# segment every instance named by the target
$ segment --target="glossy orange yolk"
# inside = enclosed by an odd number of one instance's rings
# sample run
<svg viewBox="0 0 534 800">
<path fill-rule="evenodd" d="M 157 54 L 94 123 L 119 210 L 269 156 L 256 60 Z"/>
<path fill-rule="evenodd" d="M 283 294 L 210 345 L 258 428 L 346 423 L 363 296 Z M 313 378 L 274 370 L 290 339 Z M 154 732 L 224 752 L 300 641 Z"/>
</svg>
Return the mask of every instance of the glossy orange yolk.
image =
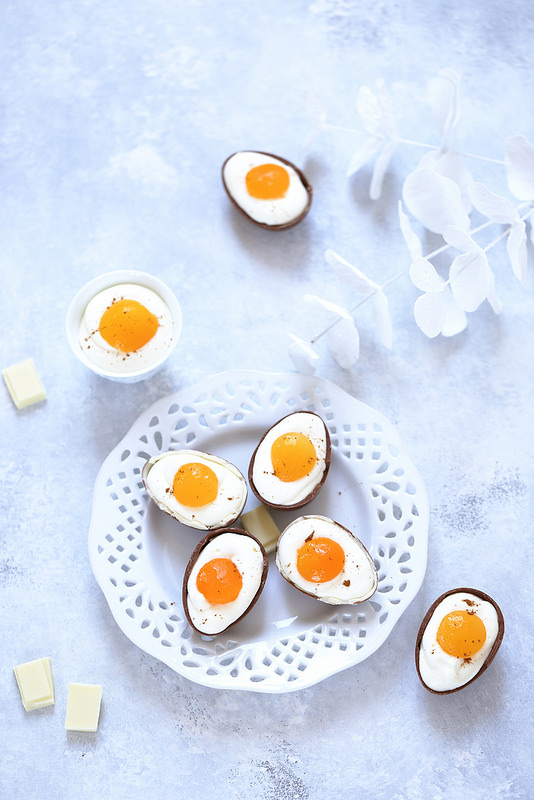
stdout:
<svg viewBox="0 0 534 800">
<path fill-rule="evenodd" d="M 241 573 L 233 561 L 228 558 L 215 558 L 203 565 L 197 576 L 196 582 L 197 588 L 211 605 L 221 605 L 234 601 L 240 593 L 243 583 Z"/>
<path fill-rule="evenodd" d="M 298 432 L 289 432 L 278 437 L 273 443 L 271 449 L 271 458 L 275 476 L 284 482 L 291 482 L 309 475 L 317 461 L 317 457 L 314 445 L 308 437 Z"/>
<path fill-rule="evenodd" d="M 282 198 L 288 190 L 290 181 L 288 172 L 285 168 L 279 165 L 271 163 L 265 163 L 250 169 L 246 175 L 246 187 L 250 196 L 259 199 L 272 200 Z"/>
<path fill-rule="evenodd" d="M 299 549 L 297 553 L 297 569 L 301 576 L 307 580 L 317 583 L 323 583 L 331 580 L 339 575 L 345 565 L 345 554 L 343 548 L 335 541 L 327 537 L 318 537 L 307 540 Z"/>
<path fill-rule="evenodd" d="M 156 333 L 159 324 L 157 317 L 153 314 L 142 304 L 135 300 L 121 299 L 112 303 L 106 310 L 102 316 L 99 325 L 99 332 L 104 340 L 113 348 L 122 352 L 133 352 L 138 350 L 148 343 Z"/>
<path fill-rule="evenodd" d="M 486 639 L 486 630 L 483 622 L 475 613 L 461 610 L 449 612 L 441 621 L 437 633 L 437 641 L 439 645 L 447 654 L 459 658 L 469 658 L 478 652 L 482 647 Z"/>
<path fill-rule="evenodd" d="M 202 463 L 191 462 L 182 466 L 177 471 L 173 480 L 173 493 L 176 500 L 183 505 L 189 507 L 199 507 L 204 506 L 214 501 L 218 493 L 218 480 L 214 471 L 208 466 Z"/>
</svg>

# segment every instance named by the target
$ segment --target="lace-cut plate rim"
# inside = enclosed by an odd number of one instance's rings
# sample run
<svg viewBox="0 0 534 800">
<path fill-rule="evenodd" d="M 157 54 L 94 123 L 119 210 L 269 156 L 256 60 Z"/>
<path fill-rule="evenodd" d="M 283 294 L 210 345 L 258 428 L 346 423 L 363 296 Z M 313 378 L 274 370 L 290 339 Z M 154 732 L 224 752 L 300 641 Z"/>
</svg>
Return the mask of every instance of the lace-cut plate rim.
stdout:
<svg viewBox="0 0 534 800">
<path fill-rule="evenodd" d="M 324 379 L 307 375 L 240 370 L 222 373 L 159 400 L 141 414 L 128 433 L 103 462 L 95 484 L 89 536 L 89 554 L 94 575 L 120 628 L 136 645 L 192 681 L 209 687 L 280 693 L 308 687 L 369 657 L 381 646 L 421 587 L 426 568 L 429 512 L 427 495 L 421 476 L 405 452 L 396 430 L 382 415 Z M 187 625 L 181 602 L 182 574 L 201 533 L 183 526 L 159 510 L 146 494 L 140 474 L 146 459 L 160 452 L 184 447 L 215 453 L 231 461 L 246 475 L 251 454 L 261 435 L 280 418 L 295 410 L 313 410 L 325 420 L 332 440 L 332 464 L 324 487 L 311 504 L 299 512 L 272 512 L 280 530 L 302 513 L 327 515 L 354 531 L 370 551 L 378 570 L 378 590 L 370 600 L 355 606 L 330 606 L 299 593 L 280 577 L 271 554 L 266 587 L 250 614 L 227 632 L 214 637 L 201 637 Z M 258 504 L 250 490 L 245 512 Z"/>
</svg>

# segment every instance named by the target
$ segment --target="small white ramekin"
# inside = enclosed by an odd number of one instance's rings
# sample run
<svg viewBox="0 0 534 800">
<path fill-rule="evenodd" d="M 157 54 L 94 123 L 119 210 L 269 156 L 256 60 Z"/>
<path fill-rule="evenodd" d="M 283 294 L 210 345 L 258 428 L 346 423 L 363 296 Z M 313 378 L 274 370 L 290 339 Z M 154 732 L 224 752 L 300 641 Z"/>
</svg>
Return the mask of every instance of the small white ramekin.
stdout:
<svg viewBox="0 0 534 800">
<path fill-rule="evenodd" d="M 147 379 L 155 374 L 160 370 L 175 348 L 180 337 L 182 326 L 182 315 L 180 306 L 174 293 L 163 281 L 148 273 L 132 270 L 117 270 L 100 275 L 90 281 L 80 289 L 73 299 L 68 310 L 66 320 L 66 331 L 69 344 L 76 357 L 87 367 L 95 373 L 110 380 L 125 383 L 132 383 Z M 113 286 L 127 283 L 134 283 L 148 288 L 157 293 L 169 308 L 173 321 L 173 330 L 172 343 L 159 359 L 145 367 L 134 372 L 123 373 L 98 367 L 87 356 L 81 347 L 79 341 L 80 324 L 87 305 L 92 298 L 101 291 Z"/>
</svg>

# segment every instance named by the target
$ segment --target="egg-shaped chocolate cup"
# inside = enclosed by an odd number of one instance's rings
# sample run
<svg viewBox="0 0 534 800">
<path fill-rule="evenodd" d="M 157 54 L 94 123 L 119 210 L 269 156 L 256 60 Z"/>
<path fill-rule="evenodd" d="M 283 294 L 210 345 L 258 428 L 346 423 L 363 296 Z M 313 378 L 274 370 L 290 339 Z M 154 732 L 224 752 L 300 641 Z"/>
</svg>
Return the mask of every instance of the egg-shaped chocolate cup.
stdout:
<svg viewBox="0 0 534 800">
<path fill-rule="evenodd" d="M 200 634 L 209 636 L 221 634 L 244 618 L 256 604 L 264 588 L 268 572 L 268 558 L 265 549 L 259 540 L 241 528 L 226 528 L 208 532 L 196 546 L 185 569 L 182 588 L 182 599 L 185 616 L 191 627 Z"/>
<path fill-rule="evenodd" d="M 492 662 L 502 642 L 505 628 L 504 619 L 501 609 L 493 598 L 484 592 L 477 589 L 462 587 L 449 590 L 438 597 L 425 614 L 418 631 L 415 644 L 415 664 L 418 677 L 426 690 L 433 694 L 442 695 L 451 694 L 461 690 L 475 681 L 485 672 Z M 488 648 L 480 662 L 479 666 L 471 657 L 458 658 L 459 668 L 463 666 L 473 670 L 473 674 L 469 675 L 457 685 L 443 686 L 436 688 L 436 681 L 432 681 L 434 686 L 429 685 L 429 677 L 421 664 L 423 641 L 430 624 L 435 625 L 437 620 L 441 620 L 441 614 L 446 614 L 446 611 L 440 611 L 440 617 L 434 620 L 434 616 L 440 607 L 455 597 L 464 600 L 468 608 L 474 604 L 469 600 L 469 596 L 474 597 L 481 604 L 486 604 L 494 610 L 495 616 L 495 634 L 488 643 Z M 466 613 L 475 613 L 474 609 Z M 433 645 L 438 649 L 439 645 Z"/>
<path fill-rule="evenodd" d="M 142 467 L 142 480 L 150 499 L 164 512 L 186 526 L 201 530 L 214 530 L 232 525 L 239 517 L 245 505 L 249 493 L 245 478 L 236 466 L 219 456 L 195 450 L 180 449 L 162 452 L 148 459 Z M 179 471 L 179 480 L 175 480 Z"/>
<path fill-rule="evenodd" d="M 332 605 L 355 605 L 370 599 L 378 588 L 378 575 L 373 559 L 364 544 L 353 532 L 333 519 L 320 515 L 305 515 L 293 520 L 280 534 L 276 548 L 275 563 L 282 577 L 295 589 L 324 603 Z"/>
<path fill-rule="evenodd" d="M 267 152 L 250 150 L 235 152 L 226 159 L 222 166 L 222 180 L 224 188 L 234 207 L 250 221 L 263 229 L 278 231 L 286 230 L 300 223 L 308 213 L 312 203 L 313 189 L 302 170 L 290 161 L 284 158 Z M 288 186 L 285 192 L 278 196 L 263 197 L 250 195 L 247 186 L 247 174 L 258 167 L 273 166 L 281 168 L 287 176 Z"/>
<path fill-rule="evenodd" d="M 324 486 L 331 463 L 331 442 L 329 433 L 325 423 L 319 415 L 311 411 L 297 411 L 285 416 L 279 420 L 264 433 L 253 453 L 249 464 L 248 473 L 249 486 L 256 497 L 263 503 L 272 508 L 283 510 L 300 509 L 314 500 Z M 272 459 L 272 447 L 279 438 L 294 434 L 302 437 L 303 445 L 307 447 L 304 437 L 308 439 L 315 451 L 315 462 L 309 473 L 293 480 L 281 479 L 277 476 Z M 305 464 L 306 450 L 301 463 Z"/>
</svg>

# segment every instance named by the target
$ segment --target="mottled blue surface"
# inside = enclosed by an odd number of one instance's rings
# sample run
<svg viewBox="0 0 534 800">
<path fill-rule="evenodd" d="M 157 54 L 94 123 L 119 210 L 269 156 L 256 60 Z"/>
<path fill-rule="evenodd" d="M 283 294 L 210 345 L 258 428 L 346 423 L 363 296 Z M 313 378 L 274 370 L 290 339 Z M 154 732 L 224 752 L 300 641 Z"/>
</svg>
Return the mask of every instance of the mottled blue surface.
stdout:
<svg viewBox="0 0 534 800">
<path fill-rule="evenodd" d="M 531 797 L 533 715 L 531 697 L 532 631 L 533 336 L 532 247 L 526 289 L 513 278 L 503 246 L 492 249 L 492 262 L 504 308 L 499 318 L 486 305 L 470 317 L 468 330 L 454 339 L 427 340 L 415 325 L 411 309 L 418 292 L 405 277 L 388 289 L 395 337 L 391 353 L 378 344 L 367 306 L 360 311 L 361 359 L 350 372 L 339 368 L 323 346 L 317 371 L 392 420 L 427 484 L 431 509 L 429 564 L 423 588 L 383 647 L 367 661 L 302 692 L 274 696 L 213 690 L 190 683 L 135 647 L 117 627 L 90 571 L 86 545 L 94 480 L 104 458 L 152 401 L 218 371 L 242 367 L 289 371 L 288 332 L 309 339 L 328 317 L 303 299 L 307 292 L 341 302 L 344 294 L 323 257 L 331 247 L 381 283 L 409 265 L 395 210 L 403 179 L 421 155 L 419 148 L 401 147 L 388 171 L 381 201 L 368 201 L 369 168 L 348 180 L 347 164 L 364 137 L 343 130 L 325 129 L 301 158 L 309 131 L 309 93 L 320 98 L 332 126 L 362 128 L 355 108 L 358 88 L 382 78 L 396 91 L 402 137 L 438 144 L 440 139 L 421 101 L 426 81 L 444 66 L 462 74 L 465 100 L 457 140 L 459 149 L 502 161 L 505 139 L 519 133 L 534 141 L 534 13 L 528 2 L 363 2 L 359 0 L 227 0 L 121 0 L 38 3 L 4 0 L 0 14 L 0 269 L 2 274 L 0 368 L 32 356 L 49 394 L 46 403 L 17 413 L 5 389 L 0 392 L 2 475 L 0 518 L 1 730 L 0 785 L 5 798 L 184 798 L 196 795 L 282 800 L 360 797 L 370 800 L 512 800 Z M 126 387 L 99 379 L 73 359 L 63 326 L 68 303 L 82 284 L 102 272 L 123 267 L 154 272 L 175 289 L 184 313 L 183 337 L 168 367 L 151 381 Z M 449 697 L 435 697 L 422 690 L 413 667 L 414 640 L 421 618 L 435 597 L 453 586 L 475 586 L 496 597 L 504 613 L 508 632 L 492 668 L 470 688 Z M 220 166 L 230 153 L 247 147 L 278 153 L 303 165 L 316 193 L 311 213 L 297 229 L 277 234 L 255 229 L 231 207 L 221 187 Z M 21 705 L 11 667 L 43 655 L 51 655 L 57 695 L 56 706 L 26 715 Z M 63 728 L 68 681 L 103 683 L 103 710 L 98 734 L 67 734 Z M 501 165 L 474 161 L 472 172 L 496 191 L 507 193 Z"/>
</svg>

